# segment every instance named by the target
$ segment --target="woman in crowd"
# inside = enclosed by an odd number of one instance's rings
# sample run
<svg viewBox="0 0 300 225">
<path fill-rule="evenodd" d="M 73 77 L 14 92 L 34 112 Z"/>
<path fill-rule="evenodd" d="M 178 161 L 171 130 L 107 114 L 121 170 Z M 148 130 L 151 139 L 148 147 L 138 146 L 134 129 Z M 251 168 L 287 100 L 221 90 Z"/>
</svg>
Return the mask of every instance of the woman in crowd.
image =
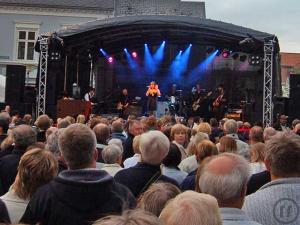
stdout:
<svg viewBox="0 0 300 225">
<path fill-rule="evenodd" d="M 262 172 L 266 170 L 265 163 L 264 165 L 265 151 L 265 144 L 263 143 L 257 143 L 252 145 L 251 144 L 250 151 L 250 165 L 252 174 L 254 174 Z"/>
<path fill-rule="evenodd" d="M 22 157 L 19 164 L 18 171 L 16 178 L 13 184 L 7 193 L 1 197 L 7 208 L 11 222 L 14 223 L 18 223 L 24 213 L 28 203 L 30 199 L 39 187 L 49 182 L 57 175 L 58 165 L 56 158 L 52 154 L 52 153 L 39 148 L 35 148 L 26 152 Z"/>
<path fill-rule="evenodd" d="M 219 144 L 220 142 L 219 148 L 220 149 L 218 149 L 220 153 L 229 152 L 233 153 L 237 153 L 237 145 L 235 140 L 231 137 L 228 136 L 224 136 L 220 139 Z"/>
<path fill-rule="evenodd" d="M 170 136 L 173 143 L 177 145 L 180 150 L 181 154 L 181 160 L 185 159 L 187 156 L 187 152 L 184 146 L 186 146 L 185 145 L 187 141 L 188 134 L 187 133 L 187 127 L 181 124 L 175 124 L 171 129 L 171 134 Z"/>
</svg>

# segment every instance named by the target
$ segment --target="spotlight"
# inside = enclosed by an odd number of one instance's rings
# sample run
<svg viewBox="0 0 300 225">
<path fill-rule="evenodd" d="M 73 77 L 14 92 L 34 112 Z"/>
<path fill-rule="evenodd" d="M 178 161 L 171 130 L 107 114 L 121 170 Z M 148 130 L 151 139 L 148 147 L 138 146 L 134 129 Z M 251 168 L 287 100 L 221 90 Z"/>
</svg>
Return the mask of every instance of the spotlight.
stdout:
<svg viewBox="0 0 300 225">
<path fill-rule="evenodd" d="M 227 50 L 223 50 L 222 54 L 223 58 L 228 58 L 230 54 L 231 53 Z"/>
<path fill-rule="evenodd" d="M 133 53 L 131 54 L 133 58 L 137 58 L 137 52 L 133 51 L 135 52 L 131 52 Z"/>
<path fill-rule="evenodd" d="M 60 52 L 56 51 L 51 51 L 49 55 L 50 60 L 53 61 L 59 61 L 61 59 L 61 55 Z"/>
<path fill-rule="evenodd" d="M 192 44 L 189 44 L 189 47 L 192 47 Z"/>
<path fill-rule="evenodd" d="M 251 55 L 249 58 L 249 64 L 252 65 L 259 65 L 261 62 L 261 57 L 256 55 Z"/>
<path fill-rule="evenodd" d="M 239 55 L 238 53 L 233 53 L 232 56 L 233 59 L 236 60 L 238 59 Z"/>
<path fill-rule="evenodd" d="M 212 47 L 208 47 L 206 51 L 207 54 L 209 54 L 213 52 L 214 48 Z"/>
<path fill-rule="evenodd" d="M 243 62 L 245 62 L 247 58 L 247 55 L 241 55 L 240 57 L 240 61 Z"/>
<path fill-rule="evenodd" d="M 217 51 L 216 56 L 220 56 L 221 54 L 221 52 L 218 48 Z"/>
<path fill-rule="evenodd" d="M 111 57 L 108 57 L 108 61 L 111 65 L 112 64 L 114 60 L 113 57 L 109 56 Z"/>
</svg>

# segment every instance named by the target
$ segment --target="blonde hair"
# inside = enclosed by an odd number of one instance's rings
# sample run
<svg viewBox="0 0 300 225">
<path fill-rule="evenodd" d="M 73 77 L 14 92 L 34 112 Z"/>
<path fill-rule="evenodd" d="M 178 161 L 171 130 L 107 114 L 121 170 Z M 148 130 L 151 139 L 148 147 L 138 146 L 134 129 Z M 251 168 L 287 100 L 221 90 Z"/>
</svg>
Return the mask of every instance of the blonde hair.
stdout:
<svg viewBox="0 0 300 225">
<path fill-rule="evenodd" d="M 186 134 L 186 138 L 187 136 L 187 127 L 182 124 L 175 124 L 173 127 L 172 125 L 170 137 L 173 142 L 175 134 L 180 133 L 182 132 Z"/>
<path fill-rule="evenodd" d="M 146 211 L 150 212 L 158 217 L 165 206 L 169 200 L 174 198 L 179 194 L 181 193 L 180 189 L 174 185 L 170 183 L 160 182 L 156 183 L 154 183 L 149 187 L 147 191 L 143 193 L 139 199 L 138 207 Z"/>
<path fill-rule="evenodd" d="M 133 147 L 133 150 L 135 154 L 140 154 L 140 147 L 139 149 L 141 135 L 136 135 L 138 136 L 135 136 L 133 140 L 133 145 L 132 143 Z"/>
<path fill-rule="evenodd" d="M 264 162 L 265 156 L 265 144 L 260 142 L 252 145 L 251 144 L 250 150 L 251 162 Z"/>
<path fill-rule="evenodd" d="M 222 222 L 218 205 L 217 201 L 214 197 L 207 194 L 203 194 L 192 191 L 187 191 L 178 195 L 172 200 L 171 200 L 163 210 L 159 218 L 167 225 L 221 225 Z"/>
<path fill-rule="evenodd" d="M 193 136 L 192 137 L 190 143 L 188 144 L 187 151 L 189 156 L 195 155 L 196 149 L 198 144 L 204 140 L 208 140 L 209 138 L 208 134 L 202 132 L 198 132 L 200 133 L 197 133 Z"/>
<path fill-rule="evenodd" d="M 206 122 L 203 122 L 199 124 L 197 128 L 197 132 L 201 132 L 205 133 L 209 135 L 211 134 L 211 128 L 210 124 Z"/>
<path fill-rule="evenodd" d="M 220 142 L 219 151 L 221 153 L 225 152 L 229 152 L 236 153 L 237 151 L 237 145 L 235 140 L 231 137 L 227 136 L 224 136 L 220 139 L 219 144 Z"/>
<path fill-rule="evenodd" d="M 200 162 L 206 158 L 207 157 L 215 155 L 218 155 L 218 151 L 216 145 L 212 142 L 208 140 L 203 140 L 202 142 L 198 144 L 196 150 L 196 154 L 195 152 L 198 162 Z"/>
<path fill-rule="evenodd" d="M 80 114 L 79 114 L 76 119 L 76 123 L 78 123 L 85 124 L 86 118 L 84 115 Z"/>
<path fill-rule="evenodd" d="M 41 185 L 45 184 L 49 182 L 57 175 L 58 169 L 58 163 L 55 157 L 52 153 L 39 148 L 35 148 L 26 152 L 21 158 L 19 163 L 17 176 L 13 185 L 13 189 L 18 196 L 22 199 L 27 199 L 31 197 Z"/>
<path fill-rule="evenodd" d="M 127 210 L 122 213 L 122 215 L 113 215 L 105 217 L 92 224 L 94 225 L 163 225 L 163 224 L 157 217 L 150 213 L 142 210 Z"/>
</svg>

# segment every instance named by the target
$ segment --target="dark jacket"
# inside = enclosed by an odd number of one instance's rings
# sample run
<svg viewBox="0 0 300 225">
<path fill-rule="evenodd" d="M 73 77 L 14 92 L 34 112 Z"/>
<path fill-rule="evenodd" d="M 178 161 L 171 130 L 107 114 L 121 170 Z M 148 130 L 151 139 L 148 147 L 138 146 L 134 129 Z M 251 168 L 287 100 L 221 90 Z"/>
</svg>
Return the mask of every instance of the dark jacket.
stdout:
<svg viewBox="0 0 300 225">
<path fill-rule="evenodd" d="M 247 189 L 247 195 L 249 195 L 255 192 L 262 187 L 262 186 L 271 181 L 271 176 L 269 171 L 265 170 L 265 171 L 259 173 L 253 174 L 248 182 Z"/>
<path fill-rule="evenodd" d="M 124 151 L 123 152 L 123 161 L 124 161 L 128 158 L 132 157 L 134 154 L 133 146 L 133 142 L 134 136 L 132 134 L 128 133 L 128 136 L 123 146 Z"/>
<path fill-rule="evenodd" d="M 39 131 L 37 134 L 37 142 L 44 142 L 42 143 L 46 142 L 46 131 Z"/>
<path fill-rule="evenodd" d="M 25 150 L 15 148 L 15 149 L 12 150 L 11 154 L 9 154 L 0 158 L 0 196 L 4 194 L 8 191 L 10 187 L 13 183 L 17 174 L 17 170 L 19 163 L 20 159 L 25 152 Z"/>
<path fill-rule="evenodd" d="M 195 178 L 196 180 L 196 176 L 197 170 L 196 170 L 194 171 L 193 171 L 189 174 L 188 175 L 183 181 L 181 185 L 181 189 L 184 191 L 189 190 L 193 190 L 194 192 L 196 184 Z"/>
<path fill-rule="evenodd" d="M 122 133 L 117 132 L 113 132 L 111 135 L 111 139 L 120 139 L 122 142 L 124 144 L 126 140 L 126 136 Z"/>
<path fill-rule="evenodd" d="M 20 222 L 27 224 L 60 225 L 80 225 L 91 224 L 96 220 L 107 215 L 122 213 L 123 209 L 135 207 L 136 202 L 131 192 L 125 187 L 115 182 L 113 178 L 104 171 L 94 169 L 83 170 L 63 171 L 51 182 L 41 187 L 31 199 L 25 212 Z"/>
<path fill-rule="evenodd" d="M 134 196 L 138 197 L 143 192 L 153 183 L 159 180 L 160 181 L 171 183 L 179 187 L 178 183 L 174 180 L 163 175 L 161 175 L 160 168 L 160 166 L 155 166 L 144 163 L 139 163 L 133 167 L 119 171 L 114 177 L 116 181 L 124 185 L 129 188 L 134 195 Z M 152 182 L 148 182 L 156 175 L 157 173 L 156 179 L 153 179 Z"/>
<path fill-rule="evenodd" d="M 0 200 L 0 223 L 3 224 L 1 223 L 6 224 L 10 224 L 10 219 L 8 214 L 7 209 L 5 205 L 1 199 Z"/>
</svg>

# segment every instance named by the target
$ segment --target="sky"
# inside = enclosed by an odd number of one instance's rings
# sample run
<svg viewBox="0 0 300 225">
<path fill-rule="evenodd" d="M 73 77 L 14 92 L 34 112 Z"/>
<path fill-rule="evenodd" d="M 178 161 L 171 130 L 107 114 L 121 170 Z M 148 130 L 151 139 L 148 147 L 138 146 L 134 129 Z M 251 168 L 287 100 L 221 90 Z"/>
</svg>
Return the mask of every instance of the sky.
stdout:
<svg viewBox="0 0 300 225">
<path fill-rule="evenodd" d="M 281 52 L 300 53 L 300 0 L 205 0 L 206 10 L 206 18 L 211 19 L 218 20 L 246 27 L 276 35 L 278 37 L 280 46 Z M 200 0 L 186 0 L 189 1 L 202 1 Z"/>
</svg>

